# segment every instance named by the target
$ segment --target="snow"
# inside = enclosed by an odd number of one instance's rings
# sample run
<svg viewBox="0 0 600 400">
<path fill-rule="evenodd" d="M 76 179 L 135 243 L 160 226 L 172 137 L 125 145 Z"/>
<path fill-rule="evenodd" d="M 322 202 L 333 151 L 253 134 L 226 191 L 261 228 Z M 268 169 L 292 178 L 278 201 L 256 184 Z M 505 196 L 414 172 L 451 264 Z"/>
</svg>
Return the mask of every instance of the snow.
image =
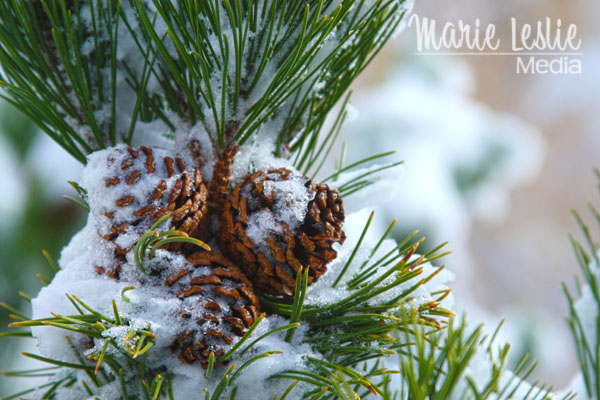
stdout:
<svg viewBox="0 0 600 400">
<path fill-rule="evenodd" d="M 581 297 L 575 302 L 575 311 L 581 321 L 582 329 L 587 338 L 598 338 L 598 330 L 597 317 L 600 312 L 600 307 L 594 296 L 590 286 L 587 285 L 583 287 Z"/>
<path fill-rule="evenodd" d="M 272 232 L 283 233 L 281 222 L 275 219 L 273 213 L 269 210 L 261 210 L 248 216 L 248 226 L 246 230 L 246 233 L 253 243 L 261 248 L 267 246 L 267 242 L 266 241 Z"/>
<path fill-rule="evenodd" d="M 562 391 L 557 394 L 557 398 L 563 398 L 568 392 L 577 393 L 576 400 L 582 400 L 587 399 L 591 400 L 587 395 L 587 390 L 585 385 L 585 381 L 582 372 L 578 372 L 573 378 L 568 385 L 568 389 Z"/>
<path fill-rule="evenodd" d="M 274 153 L 276 149 L 274 136 L 269 137 L 262 135 L 260 139 L 256 138 L 249 143 L 245 144 L 243 150 L 236 155 L 232 168 L 231 181 L 232 186 L 239 183 L 246 174 L 258 171 L 266 171 L 281 168 L 285 168 L 295 171 L 291 161 L 276 157 Z"/>
<path fill-rule="evenodd" d="M 295 233 L 300 227 L 305 219 L 309 202 L 314 199 L 315 192 L 309 190 L 306 186 L 308 179 L 299 175 L 291 174 L 288 180 L 279 180 L 279 173 L 268 173 L 263 188 L 263 195 L 274 199 L 272 210 L 261 210 L 248 216 L 248 224 L 246 232 L 248 236 L 256 245 L 265 249 L 264 253 L 268 254 L 266 241 L 271 232 L 283 233 L 283 223 L 287 224 L 291 232 Z M 250 191 L 253 187 L 244 185 L 240 196 L 252 199 Z M 248 207 L 255 208 L 250 202 Z"/>
<path fill-rule="evenodd" d="M 478 350 L 474 355 L 471 361 L 465 371 L 465 377 L 470 377 L 480 393 L 485 390 L 485 384 L 491 380 L 495 372 L 492 367 L 493 363 L 499 364 L 499 359 L 498 354 L 494 354 L 493 350 L 491 354 L 484 350 L 484 346 L 479 346 Z M 503 395 L 491 394 L 490 399 L 504 399 L 508 394 L 513 393 L 510 398 L 519 399 L 534 399 L 541 391 L 526 381 L 522 381 L 519 377 L 514 375 L 509 369 L 502 369 L 498 382 L 498 387 L 501 391 L 506 389 Z M 463 398 L 461 393 L 472 393 L 468 388 L 466 379 L 462 379 L 458 389 L 455 392 L 453 399 L 459 400 Z M 554 399 L 555 397 L 551 392 L 547 397 L 543 397 L 546 399 Z"/>
</svg>

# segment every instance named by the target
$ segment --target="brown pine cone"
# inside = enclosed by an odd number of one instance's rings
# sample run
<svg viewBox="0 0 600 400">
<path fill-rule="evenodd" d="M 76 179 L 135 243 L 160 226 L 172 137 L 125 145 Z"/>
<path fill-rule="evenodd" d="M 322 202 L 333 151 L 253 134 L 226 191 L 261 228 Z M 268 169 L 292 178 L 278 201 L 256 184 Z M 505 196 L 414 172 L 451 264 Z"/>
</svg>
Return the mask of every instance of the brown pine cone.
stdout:
<svg viewBox="0 0 600 400">
<path fill-rule="evenodd" d="M 299 176 L 286 169 L 279 169 L 266 172 L 260 171 L 246 176 L 241 183 L 236 186 L 224 205 L 219 232 L 219 246 L 228 256 L 242 267 L 257 289 L 275 295 L 294 296 L 296 272 L 302 267 L 309 267 L 308 285 L 312 283 L 328 270 L 326 265 L 338 256 L 332 245 L 336 242 L 343 243 L 346 237 L 342 229 L 344 214 L 342 200 L 338 191 L 330 189 L 326 184 L 318 184 L 306 177 Z"/>
<path fill-rule="evenodd" d="M 115 257 L 119 263 L 125 262 L 125 256 L 133 247 L 141 235 L 166 213 L 170 213 L 171 217 L 165 225 L 199 239 L 205 238 L 208 219 L 208 192 L 198 168 L 188 169 L 183 158 L 169 155 L 166 151 L 142 146 L 138 148 L 122 145 L 94 154 L 89 162 L 101 163 L 102 176 L 90 177 L 84 184 L 90 194 L 90 210 L 96 217 L 98 231 L 104 239 L 115 244 Z M 173 250 L 181 249 L 181 244 L 175 243 L 164 247 Z M 114 270 L 108 274 L 115 275 Z"/>
<path fill-rule="evenodd" d="M 164 284 L 172 290 L 182 302 L 182 310 L 180 317 L 187 321 L 180 325 L 184 328 L 176 341 L 172 343 L 171 350 L 178 353 L 179 360 L 190 365 L 198 360 L 203 368 L 207 368 L 210 353 L 214 352 L 217 358 L 223 355 L 231 345 L 234 337 L 241 337 L 259 316 L 259 304 L 251 283 L 240 268 L 221 254 L 208 251 L 201 251 L 187 256 L 188 261 L 193 265 L 193 269 L 183 269 L 166 278 Z"/>
</svg>

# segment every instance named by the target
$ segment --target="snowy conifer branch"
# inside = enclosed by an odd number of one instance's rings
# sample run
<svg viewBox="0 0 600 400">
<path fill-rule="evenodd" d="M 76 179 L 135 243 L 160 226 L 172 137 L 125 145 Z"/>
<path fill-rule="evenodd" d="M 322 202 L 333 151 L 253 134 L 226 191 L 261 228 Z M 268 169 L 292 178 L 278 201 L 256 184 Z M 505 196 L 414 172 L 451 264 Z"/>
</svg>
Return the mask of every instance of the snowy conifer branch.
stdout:
<svg viewBox="0 0 600 400">
<path fill-rule="evenodd" d="M 321 0 L 302 2 L 269 1 L 201 2 L 184 1 L 181 7 L 175 7 L 172 2 L 155 0 L 153 4 L 160 19 L 167 27 L 165 36 L 153 19 L 157 15 L 148 11 L 139 0 L 135 2 L 146 39 L 152 41 L 163 62 L 159 78 L 165 91 L 185 99 L 185 108 L 181 116 L 192 124 L 199 120 L 221 147 L 232 141 L 242 144 L 259 131 L 265 122 L 278 118 L 278 148 L 299 137 L 291 146 L 293 151 L 318 134 L 328 113 L 346 91 L 350 84 L 370 60 L 371 55 L 381 46 L 396 28 L 402 17 L 400 1 L 343 1 Z"/>
<path fill-rule="evenodd" d="M 593 237 L 588 226 L 575 210 L 573 213 L 584 237 L 585 244 L 581 244 L 572 236 L 570 237 L 574 252 L 583 276 L 585 285 L 583 286 L 576 279 L 578 300 L 563 283 L 563 289 L 569 305 L 569 313 L 567 320 L 575 342 L 576 352 L 581 369 L 583 382 L 588 398 L 593 399 L 600 399 L 600 332 L 599 328 L 600 302 L 600 258 L 599 254 L 600 244 Z M 595 221 L 600 225 L 600 212 L 590 203 L 589 209 Z M 600 171 L 595 170 L 596 176 L 600 180 Z"/>
<path fill-rule="evenodd" d="M 459 320 L 451 319 L 444 331 L 434 332 L 426 331 L 423 326 L 415 325 L 413 329 L 398 334 L 404 337 L 403 342 L 414 344 L 405 347 L 399 353 L 402 381 L 400 388 L 395 388 L 392 392 L 399 398 L 409 400 L 434 400 L 457 399 L 466 400 L 473 399 L 482 400 L 486 399 L 503 400 L 513 399 L 532 400 L 572 400 L 577 395 L 570 393 L 558 398 L 551 393 L 552 388 L 545 385 L 530 385 L 525 381 L 533 371 L 535 364 L 527 355 L 519 362 L 513 372 L 508 372 L 506 365 L 510 344 L 496 345 L 495 340 L 500 324 L 493 335 L 487 337 L 480 326 L 474 328 L 470 327 L 464 317 Z"/>
<path fill-rule="evenodd" d="M 386 395 L 386 389 L 381 385 L 394 371 L 382 366 L 365 371 L 368 362 L 393 355 L 408 345 L 401 336 L 394 337 L 395 332 L 414 331 L 413 324 L 438 330 L 453 313 L 438 305 L 449 294 L 448 290 L 433 294 L 434 300 L 426 303 L 414 302 L 413 296 L 419 288 L 438 274 L 442 269 L 430 269 L 424 277 L 423 265 L 444 255 L 440 252 L 441 246 L 421 256 L 414 255 L 422 240 L 414 242 L 415 233 L 381 256 L 374 257 L 389 234 L 389 229 L 370 252 L 371 257 L 364 262 L 353 262 L 354 256 L 349 259 L 351 275 L 342 280 L 344 288 L 339 300 L 325 305 L 317 304 L 315 298 L 306 299 L 308 270 L 299 270 L 297 284 L 299 289 L 290 303 L 284 303 L 281 299 L 265 296 L 261 302 L 265 310 L 278 313 L 288 318 L 288 323 L 274 328 L 257 337 L 251 335 L 264 319 L 264 313 L 229 352 L 218 358 L 221 364 L 235 353 L 241 357 L 247 354 L 241 366 L 215 369 L 210 363 L 207 375 L 222 374 L 219 382 L 209 393 L 209 399 L 235 398 L 235 381 L 251 364 L 269 356 L 281 353 L 278 348 L 262 352 L 261 341 L 274 335 L 285 335 L 285 341 L 308 345 L 324 358 L 306 357 L 306 367 L 273 374 L 270 379 L 280 379 L 304 382 L 303 390 L 309 398 L 354 398 L 346 396 L 365 390 L 363 397 L 371 394 Z M 149 369 L 146 357 L 152 350 L 154 339 L 153 326 L 139 326 L 140 322 L 128 320 L 120 314 L 114 301 L 111 308 L 113 315 L 106 316 L 75 296 L 67 296 L 77 314 L 68 316 L 56 314 L 49 318 L 31 320 L 11 307 L 4 305 L 16 321 L 9 326 L 19 329 L 41 326 L 48 326 L 74 333 L 95 343 L 86 354 L 76 353 L 80 363 L 66 363 L 58 359 L 26 354 L 60 369 L 50 372 L 54 386 L 38 388 L 36 393 L 43 392 L 46 398 L 53 399 L 60 387 L 68 387 L 91 396 L 100 388 L 107 385 L 118 385 L 123 396 L 142 396 L 147 399 L 172 398 L 169 393 L 171 378 L 160 370 Z M 31 337 L 30 331 L 7 332 L 2 336 Z M 301 339 L 294 339 L 294 331 L 300 327 L 304 330 Z M 147 232 L 153 233 L 168 216 L 167 214 Z M 355 245 L 354 254 L 361 248 L 362 240 Z M 367 221 L 364 231 L 370 226 Z"/>
<path fill-rule="evenodd" d="M 296 295 L 291 303 L 283 303 L 281 299 L 265 296 L 260 300 L 266 310 L 286 316 L 293 322 L 298 321 L 308 329 L 309 334 L 303 340 L 325 356 L 328 362 L 338 368 L 349 368 L 357 373 L 361 363 L 392 355 L 408 344 L 404 340 L 392 337 L 392 333 L 406 330 L 413 322 L 436 329 L 445 325 L 445 320 L 454 314 L 439 305 L 450 291 L 442 291 L 434 295 L 434 300 L 416 307 L 412 305 L 412 297 L 416 290 L 437 275 L 443 268 L 439 268 L 420 278 L 425 273 L 421 266 L 443 255 L 439 253 L 440 247 L 419 257 L 414 255 L 422 239 L 416 243 L 409 243 L 415 235 L 411 235 L 396 247 L 382 256 L 369 259 L 360 265 L 351 266 L 354 275 L 343 280 L 346 292 L 339 300 L 326 304 L 305 304 L 305 285 Z M 372 376 L 379 378 L 390 372 L 383 368 L 379 373 Z M 279 376 L 297 376 L 300 372 L 292 371 Z M 354 253 L 359 250 L 362 240 L 355 245 Z M 379 240 L 380 244 L 386 237 L 388 232 Z M 411 314 L 411 322 L 405 317 Z M 301 287 L 303 280 L 296 281 Z M 365 232 L 369 225 L 370 219 L 365 228 Z M 287 331 L 290 336 L 293 331 Z M 348 263 L 352 263 L 352 256 Z"/>
<path fill-rule="evenodd" d="M 148 370 L 146 363 L 146 355 L 151 351 L 155 338 L 151 326 L 141 326 L 138 322 L 124 320 L 120 315 L 114 300 L 112 306 L 114 313 L 113 317 L 105 316 L 87 305 L 75 296 L 67 296 L 79 314 L 69 316 L 55 315 L 51 318 L 29 320 L 21 315 L 14 315 L 18 321 L 11 324 L 12 328 L 29 328 L 37 326 L 49 326 L 100 340 L 104 343 L 101 347 L 93 347 L 85 354 L 81 354 L 72 346 L 80 362 L 72 363 L 28 353 L 23 355 L 54 366 L 48 368 L 25 371 L 0 371 L 1 376 L 24 377 L 38 376 L 37 372 L 42 371 L 43 375 L 51 378 L 52 384 L 42 386 L 2 398 L 4 400 L 16 398 L 35 391 L 39 397 L 46 399 L 59 399 L 55 394 L 60 387 L 72 388 L 93 397 L 97 389 L 107 385 L 118 386 L 122 399 L 150 399 L 155 400 L 160 398 L 173 399 L 171 378 L 160 371 Z M 225 370 L 220 370 L 221 376 L 212 392 L 208 389 L 204 389 L 207 398 L 215 400 L 224 398 L 235 399 L 235 394 L 224 396 L 224 391 L 233 384 L 238 376 L 255 362 L 272 355 L 281 354 L 281 351 L 274 350 L 262 353 L 250 358 L 239 367 L 234 364 Z M 296 323 L 269 331 L 246 347 L 242 346 L 254 331 L 253 327 L 221 360 L 225 360 L 241 348 L 245 353 L 267 336 L 295 327 Z M 206 375 L 211 376 L 213 370 L 212 364 Z M 262 320 L 264 316 L 254 323 L 254 329 Z M 20 337 L 25 335 L 11 334 L 6 336 Z M 76 385 L 82 385 L 77 390 Z"/>
<path fill-rule="evenodd" d="M 403 16 L 403 1 L 331 0 L 314 0 L 303 2 L 277 1 L 183 1 L 176 3 L 163 0 L 104 0 L 88 2 L 59 0 L 33 1 L 1 0 L 0 5 L 0 61 L 3 71 L 0 81 L 6 93 L 6 98 L 34 120 L 39 126 L 78 160 L 85 162 L 85 155 L 95 150 L 134 140 L 137 122 L 162 121 L 166 134 L 172 133 L 183 123 L 193 126 L 200 123 L 220 148 L 229 143 L 243 144 L 269 122 L 277 133 L 277 152 L 287 145 L 294 152 L 300 149 L 311 151 L 329 112 L 345 93 L 352 82 L 396 29 Z"/>
</svg>

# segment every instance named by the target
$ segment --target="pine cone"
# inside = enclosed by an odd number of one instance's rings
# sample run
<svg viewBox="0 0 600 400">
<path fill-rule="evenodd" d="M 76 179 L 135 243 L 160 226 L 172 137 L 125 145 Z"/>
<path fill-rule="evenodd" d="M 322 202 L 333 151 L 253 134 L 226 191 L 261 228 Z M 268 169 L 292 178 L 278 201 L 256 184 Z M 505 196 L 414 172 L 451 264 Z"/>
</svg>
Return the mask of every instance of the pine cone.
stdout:
<svg viewBox="0 0 600 400">
<path fill-rule="evenodd" d="M 308 285 L 312 283 L 327 271 L 326 265 L 338 256 L 332 245 L 336 242 L 343 243 L 346 237 L 342 229 L 344 214 L 342 200 L 338 191 L 330 189 L 326 184 L 318 184 L 306 177 L 299 176 L 286 169 L 279 169 L 266 172 L 260 171 L 246 176 L 241 183 L 236 186 L 224 205 L 219 232 L 219 240 L 220 248 L 242 267 L 257 289 L 275 295 L 294 296 L 296 272 L 302 267 L 309 267 Z"/>
<path fill-rule="evenodd" d="M 186 256 L 194 269 L 184 269 L 167 278 L 163 284 L 173 290 L 182 302 L 182 310 L 180 317 L 188 321 L 181 324 L 185 329 L 180 333 L 178 338 L 171 346 L 172 352 L 179 352 L 178 357 L 182 362 L 191 364 L 198 360 L 203 368 L 207 368 L 210 352 L 214 352 L 216 357 L 222 356 L 233 341 L 234 336 L 241 337 L 259 316 L 259 302 L 254 293 L 252 284 L 241 270 L 231 261 L 217 252 L 202 251 Z"/>
<path fill-rule="evenodd" d="M 135 244 L 141 235 L 166 213 L 171 213 L 170 228 L 182 231 L 193 237 L 203 239 L 206 235 L 208 205 L 207 200 L 208 192 L 198 168 L 188 170 L 182 157 L 168 155 L 167 151 L 142 146 L 138 149 L 123 145 L 105 151 L 91 161 L 103 163 L 101 170 L 106 172 L 100 177 L 92 177 L 96 181 L 88 183 L 89 191 L 102 191 L 93 196 L 95 203 L 90 204 L 91 210 L 99 221 L 98 228 L 100 235 L 106 240 L 116 244 L 115 257 L 121 263 L 125 262 L 125 257 Z M 163 247 L 172 250 L 182 249 L 179 242 Z M 119 275 L 113 271 L 108 275 Z"/>
</svg>

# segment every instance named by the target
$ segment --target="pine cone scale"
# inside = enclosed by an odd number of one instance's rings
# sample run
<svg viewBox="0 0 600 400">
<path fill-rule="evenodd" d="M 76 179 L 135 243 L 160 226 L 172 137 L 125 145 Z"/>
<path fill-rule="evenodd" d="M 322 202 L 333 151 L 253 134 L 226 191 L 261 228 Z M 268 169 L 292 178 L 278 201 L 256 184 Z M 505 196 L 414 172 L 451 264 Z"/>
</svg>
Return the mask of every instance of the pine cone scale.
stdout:
<svg viewBox="0 0 600 400">
<path fill-rule="evenodd" d="M 178 353 L 178 358 L 189 365 L 199 361 L 202 368 L 207 368 L 211 351 L 218 356 L 224 354 L 224 348 L 232 344 L 234 336 L 241 337 L 258 317 L 258 299 L 254 293 L 252 284 L 240 269 L 230 260 L 218 253 L 211 251 L 199 251 L 186 256 L 187 261 L 192 264 L 193 270 L 185 269 L 164 281 L 177 292 L 183 307 L 191 307 L 189 318 L 196 321 L 196 328 L 186 332 L 171 344 L 171 350 Z"/>
</svg>

